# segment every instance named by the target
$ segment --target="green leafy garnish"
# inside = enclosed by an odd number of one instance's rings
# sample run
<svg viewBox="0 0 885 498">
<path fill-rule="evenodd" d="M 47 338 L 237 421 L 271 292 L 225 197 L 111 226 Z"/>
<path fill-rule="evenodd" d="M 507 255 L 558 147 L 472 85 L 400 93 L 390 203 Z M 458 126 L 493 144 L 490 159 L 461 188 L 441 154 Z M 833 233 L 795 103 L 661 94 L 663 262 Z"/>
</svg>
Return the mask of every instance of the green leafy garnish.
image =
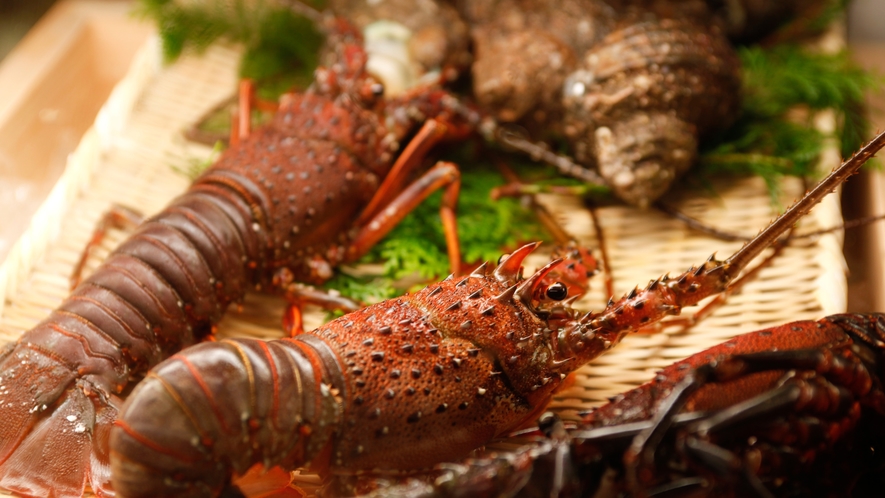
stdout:
<svg viewBox="0 0 885 498">
<path fill-rule="evenodd" d="M 471 263 L 497 260 L 503 250 L 514 247 L 520 242 L 531 240 L 541 240 L 547 237 L 530 212 L 521 206 L 516 199 L 506 198 L 495 201 L 490 200 L 490 190 L 505 183 L 504 178 L 488 164 L 462 162 L 462 180 L 457 211 L 458 228 L 463 260 Z M 384 261 L 384 275 L 395 280 L 415 274 L 427 279 L 445 276 L 449 271 L 444 235 L 439 215 L 441 192 L 437 192 L 408 216 L 383 240 L 370 251 L 368 259 Z"/>
<path fill-rule="evenodd" d="M 324 38 L 312 21 L 279 3 L 265 0 L 206 0 L 195 2 L 177 2 L 173 0 L 141 0 L 138 14 L 155 20 L 159 28 L 165 58 L 169 61 L 175 60 L 188 47 L 201 51 L 220 39 L 240 43 L 246 48 L 240 70 L 242 77 L 256 79 L 263 96 L 272 97 L 292 87 L 304 87 L 310 82 Z"/>
<path fill-rule="evenodd" d="M 880 82 L 878 78 L 864 71 L 852 62 L 847 53 L 819 54 L 794 45 L 780 45 L 772 48 L 744 47 L 739 49 L 744 74 L 742 114 L 734 125 L 724 133 L 719 141 L 708 145 L 701 158 L 701 171 L 710 176 L 722 173 L 750 173 L 762 176 L 774 193 L 777 179 L 783 175 L 812 176 L 816 174 L 817 163 L 828 139 L 836 140 L 845 158 L 861 146 L 869 126 L 863 107 L 864 94 Z M 814 127 L 815 112 L 831 109 L 836 114 L 836 129 L 831 135 Z"/>
<path fill-rule="evenodd" d="M 404 289 L 401 283 L 404 279 L 413 283 L 416 276 L 422 282 L 438 279 L 450 272 L 442 224 L 439 217 L 441 192 L 436 192 L 410 214 L 362 259 L 361 263 L 382 263 L 382 269 L 378 275 L 354 277 L 340 272 L 323 286 L 363 302 L 375 302 L 401 294 Z M 526 241 L 550 239 L 529 211 L 515 199 L 505 198 L 494 201 L 490 199 L 490 190 L 505 183 L 504 178 L 488 164 L 462 162 L 462 185 L 459 196 L 457 220 L 463 260 L 467 262 L 496 261 L 502 252 Z"/>
</svg>

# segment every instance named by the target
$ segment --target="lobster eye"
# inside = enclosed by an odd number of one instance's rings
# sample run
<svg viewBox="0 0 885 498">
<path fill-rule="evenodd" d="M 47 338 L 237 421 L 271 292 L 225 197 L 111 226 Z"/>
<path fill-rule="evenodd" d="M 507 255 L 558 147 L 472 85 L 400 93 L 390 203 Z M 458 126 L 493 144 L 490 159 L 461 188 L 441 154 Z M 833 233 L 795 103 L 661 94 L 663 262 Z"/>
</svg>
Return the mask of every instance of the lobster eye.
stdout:
<svg viewBox="0 0 885 498">
<path fill-rule="evenodd" d="M 372 94 L 375 98 L 379 98 L 383 96 L 384 92 L 384 85 L 381 83 L 375 83 L 371 85 L 370 89 Z"/>
<path fill-rule="evenodd" d="M 549 286 L 546 290 L 546 296 L 550 299 L 557 301 L 561 301 L 567 297 L 568 291 L 567 287 L 563 284 L 559 282 L 555 282 Z"/>
<path fill-rule="evenodd" d="M 370 75 L 356 87 L 357 91 L 357 95 L 364 105 L 371 107 L 378 103 L 385 93 L 385 86 Z"/>
</svg>

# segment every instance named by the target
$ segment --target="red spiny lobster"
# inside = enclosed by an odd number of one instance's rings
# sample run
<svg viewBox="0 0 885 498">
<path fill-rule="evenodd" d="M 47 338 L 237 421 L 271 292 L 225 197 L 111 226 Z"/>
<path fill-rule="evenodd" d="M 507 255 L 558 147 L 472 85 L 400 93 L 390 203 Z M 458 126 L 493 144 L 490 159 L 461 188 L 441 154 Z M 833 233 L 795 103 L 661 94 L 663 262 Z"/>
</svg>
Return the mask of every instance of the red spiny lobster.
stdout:
<svg viewBox="0 0 885 498">
<path fill-rule="evenodd" d="M 458 173 L 451 164 L 439 164 L 391 201 L 405 185 L 409 171 L 420 164 L 421 156 L 435 141 L 473 126 L 473 114 L 444 92 L 424 87 L 395 99 L 382 99 L 383 89 L 365 70 L 366 57 L 359 36 L 347 24 L 337 20 L 334 30 L 338 60 L 331 67 L 318 70 L 315 83 L 307 93 L 286 98 L 272 123 L 225 153 L 191 188 L 126 241 L 45 320 L 0 352 L 0 389 L 4 420 L 0 428 L 0 488 L 32 495 L 80 496 L 87 482 L 99 495 L 109 495 L 108 434 L 120 403 L 117 396 L 151 367 L 178 350 L 206 338 L 229 304 L 239 301 L 250 288 L 292 295 L 300 291 L 293 282 L 318 282 L 331 276 L 331 266 L 354 260 L 432 189 L 447 185 L 443 222 L 448 227 L 451 262 L 456 272 L 459 261 L 452 209 L 458 192 Z M 421 141 L 411 143 L 395 165 L 393 159 L 403 142 L 422 121 Z M 428 120 L 435 116 L 448 125 Z"/>
<path fill-rule="evenodd" d="M 213 496 L 229 485 L 232 473 L 243 473 L 254 465 L 296 467 L 310 463 L 315 470 L 342 474 L 422 469 L 440 461 L 456 458 L 537 416 L 568 373 L 617 344 L 627 333 L 725 289 L 743 267 L 885 143 L 885 133 L 875 139 L 729 259 L 722 261 L 712 259 L 674 278 L 662 277 L 612 303 L 599 313 L 580 314 L 555 294 L 540 295 L 538 290 L 558 261 L 553 261 L 526 279 L 521 278 L 521 262 L 537 245 L 525 245 L 488 271 L 484 266 L 465 277 L 447 279 L 413 294 L 386 301 L 347 315 L 304 335 L 273 342 L 238 340 L 202 344 L 181 353 L 158 365 L 131 395 L 111 435 L 111 460 L 115 489 L 123 496 Z"/>
</svg>

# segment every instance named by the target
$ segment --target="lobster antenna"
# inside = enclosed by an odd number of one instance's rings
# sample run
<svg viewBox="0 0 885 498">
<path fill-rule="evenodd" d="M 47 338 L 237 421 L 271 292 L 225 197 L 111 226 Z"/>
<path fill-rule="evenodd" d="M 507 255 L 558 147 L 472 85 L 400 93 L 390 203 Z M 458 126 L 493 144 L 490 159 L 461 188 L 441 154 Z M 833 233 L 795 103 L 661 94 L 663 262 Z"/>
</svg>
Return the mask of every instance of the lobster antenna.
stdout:
<svg viewBox="0 0 885 498">
<path fill-rule="evenodd" d="M 607 182 L 596 172 L 576 163 L 566 156 L 552 152 L 544 145 L 527 140 L 514 131 L 503 127 L 498 127 L 495 131 L 494 136 L 499 142 L 528 155 L 533 159 L 554 166 L 563 174 L 576 178 L 592 185 L 607 187 Z"/>
<path fill-rule="evenodd" d="M 778 237 L 794 224 L 825 196 L 831 192 L 853 174 L 877 152 L 885 146 L 885 131 L 879 134 L 833 171 L 787 210 L 764 229 L 755 237 L 725 261 L 726 265 L 738 270 L 743 268 Z"/>
</svg>

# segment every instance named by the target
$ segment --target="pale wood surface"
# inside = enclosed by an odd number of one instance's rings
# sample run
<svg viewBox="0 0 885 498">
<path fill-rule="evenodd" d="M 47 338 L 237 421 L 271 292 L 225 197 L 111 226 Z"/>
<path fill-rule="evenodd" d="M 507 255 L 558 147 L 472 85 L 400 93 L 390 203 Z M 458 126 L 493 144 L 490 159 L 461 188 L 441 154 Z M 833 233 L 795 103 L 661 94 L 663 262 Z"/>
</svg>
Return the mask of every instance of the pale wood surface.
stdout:
<svg viewBox="0 0 885 498">
<path fill-rule="evenodd" d="M 12 244 L 28 225 L 31 216 L 58 179 L 65 166 L 67 155 L 74 150 L 80 139 L 95 119 L 96 114 L 116 83 L 127 71 L 134 54 L 143 44 L 151 28 L 131 17 L 132 1 L 65 0 L 54 6 L 0 64 L 0 211 L 12 214 L 0 222 L 0 260 L 4 259 Z"/>
</svg>

